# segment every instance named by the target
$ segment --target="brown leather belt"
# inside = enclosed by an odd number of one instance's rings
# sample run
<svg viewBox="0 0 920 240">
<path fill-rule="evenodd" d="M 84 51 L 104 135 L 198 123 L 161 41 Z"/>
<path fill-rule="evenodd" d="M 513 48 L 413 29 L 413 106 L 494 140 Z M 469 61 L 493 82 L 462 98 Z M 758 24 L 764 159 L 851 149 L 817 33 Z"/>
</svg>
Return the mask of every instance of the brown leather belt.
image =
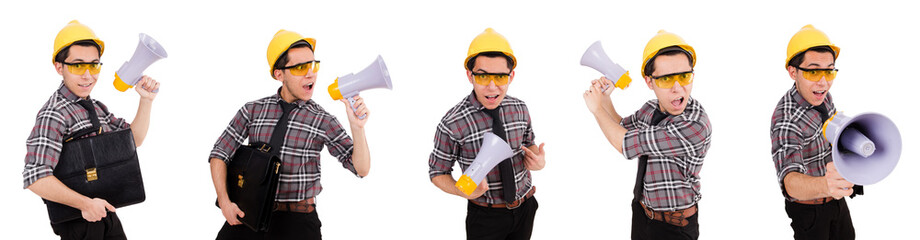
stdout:
<svg viewBox="0 0 920 240">
<path fill-rule="evenodd" d="M 274 206 L 273 211 L 281 211 L 301 213 L 310 213 L 315 211 L 315 202 L 314 198 L 308 198 L 310 199 L 303 200 L 296 202 L 275 202 Z"/>
<path fill-rule="evenodd" d="M 486 207 L 495 208 L 499 208 L 514 209 L 519 208 L 521 204 L 534 195 L 535 191 L 535 187 L 532 187 L 531 190 L 526 193 L 524 197 L 515 201 L 510 204 L 492 204 L 480 202 L 473 200 L 469 201 L 479 206 Z"/>
<path fill-rule="evenodd" d="M 823 198 L 808 200 L 804 200 L 794 201 L 797 203 L 809 205 L 819 205 L 824 204 L 831 201 L 836 200 L 832 197 L 827 197 Z"/>
<path fill-rule="evenodd" d="M 682 210 L 674 211 L 660 212 L 662 211 L 655 211 L 649 208 L 644 204 L 644 203 L 639 202 L 648 218 L 651 219 L 667 223 L 676 226 L 683 227 L 689 224 L 688 218 L 696 213 L 698 209 L 696 205 L 690 207 Z"/>
</svg>

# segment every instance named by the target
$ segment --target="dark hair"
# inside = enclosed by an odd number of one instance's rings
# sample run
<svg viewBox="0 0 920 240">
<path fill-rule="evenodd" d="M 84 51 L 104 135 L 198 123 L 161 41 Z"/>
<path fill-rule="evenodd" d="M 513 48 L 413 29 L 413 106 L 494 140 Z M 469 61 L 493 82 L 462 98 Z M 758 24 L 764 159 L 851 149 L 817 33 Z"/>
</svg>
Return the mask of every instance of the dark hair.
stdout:
<svg viewBox="0 0 920 240">
<path fill-rule="evenodd" d="M 787 66 L 798 66 L 802 64 L 804 60 L 804 57 L 805 53 L 811 51 L 819 53 L 831 53 L 833 56 L 834 61 L 836 61 L 836 54 L 834 50 L 828 46 L 825 45 L 821 46 L 812 47 L 796 55 L 792 58 L 790 60 L 788 64 L 790 64 Z"/>
<path fill-rule="evenodd" d="M 655 66 L 654 62 L 657 57 L 662 55 L 667 56 L 671 56 L 680 54 L 684 54 L 686 55 L 691 66 L 693 66 L 693 59 L 690 52 L 678 46 L 672 46 L 661 49 L 658 53 L 648 60 L 643 71 L 644 76 L 650 76 L 655 70 Z"/>
<path fill-rule="evenodd" d="M 273 70 L 283 68 L 287 64 L 289 60 L 288 55 L 288 51 L 292 49 L 305 47 L 310 49 L 312 52 L 313 48 L 307 41 L 303 40 L 299 40 L 299 41 L 292 43 L 289 48 L 282 53 L 276 61 L 273 66 Z"/>
<path fill-rule="evenodd" d="M 91 46 L 96 48 L 98 53 L 101 55 L 101 48 L 94 40 L 88 39 L 84 39 L 86 40 L 82 40 L 76 41 L 70 45 L 67 46 L 61 49 L 57 54 L 54 59 L 55 62 L 59 62 L 63 63 L 69 56 L 69 51 L 70 47 L 75 45 L 80 46 L 90 47 Z"/>
<path fill-rule="evenodd" d="M 513 59 L 509 56 L 508 56 L 501 52 L 497 52 L 493 51 L 491 52 L 483 52 L 476 55 L 470 59 L 471 60 L 467 62 L 467 69 L 471 71 L 472 71 L 473 68 L 475 64 L 476 59 L 479 57 L 492 57 L 490 58 L 498 57 L 502 57 L 506 58 L 507 65 L 508 69 L 513 70 L 514 64 L 514 63 Z"/>
</svg>

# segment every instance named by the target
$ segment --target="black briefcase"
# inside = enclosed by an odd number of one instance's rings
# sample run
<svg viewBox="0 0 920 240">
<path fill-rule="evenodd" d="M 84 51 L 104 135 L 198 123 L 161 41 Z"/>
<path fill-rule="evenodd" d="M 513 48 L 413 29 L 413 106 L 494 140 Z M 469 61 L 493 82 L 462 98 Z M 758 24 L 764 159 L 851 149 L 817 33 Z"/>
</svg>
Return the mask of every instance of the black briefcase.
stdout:
<svg viewBox="0 0 920 240">
<path fill-rule="evenodd" d="M 281 163 L 280 158 L 271 153 L 269 144 L 257 143 L 238 148 L 232 158 L 227 168 L 227 191 L 229 199 L 233 202 L 245 213 L 245 217 L 238 219 L 246 226 L 257 232 L 268 230 L 279 180 Z"/>
<path fill-rule="evenodd" d="M 69 188 L 87 197 L 104 199 L 116 208 L 127 206 L 143 202 L 145 198 L 145 193 L 133 136 L 131 129 L 124 129 L 85 138 L 70 140 L 64 143 L 59 161 L 52 174 Z M 62 204 L 45 200 L 51 222 L 58 223 L 82 218 L 81 210 Z"/>
</svg>

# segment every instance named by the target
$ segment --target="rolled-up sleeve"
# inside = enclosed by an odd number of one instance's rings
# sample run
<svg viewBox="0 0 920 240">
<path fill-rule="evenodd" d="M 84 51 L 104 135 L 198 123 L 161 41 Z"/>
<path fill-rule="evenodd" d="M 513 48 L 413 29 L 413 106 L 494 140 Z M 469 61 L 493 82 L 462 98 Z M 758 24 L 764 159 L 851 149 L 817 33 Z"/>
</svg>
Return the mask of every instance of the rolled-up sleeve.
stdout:
<svg viewBox="0 0 920 240">
<path fill-rule="evenodd" d="M 63 143 L 63 132 L 66 130 L 63 122 L 64 117 L 61 113 L 48 109 L 39 112 L 37 116 L 35 124 L 30 135 L 26 141 L 27 152 L 25 158 L 25 165 L 23 173 L 23 188 L 27 188 L 36 181 L 42 178 L 53 175 L 53 170 L 57 163 L 61 154 Z"/>
<path fill-rule="evenodd" d="M 435 135 L 434 142 L 434 148 L 429 159 L 429 177 L 433 178 L 440 175 L 450 175 L 452 171 L 452 167 L 458 154 L 460 144 L 451 135 L 451 130 L 443 122 L 438 125 Z"/>
<path fill-rule="evenodd" d="M 785 197 L 790 197 L 786 191 L 784 184 L 784 180 L 785 176 L 792 172 L 796 172 L 805 173 L 806 170 L 803 156 L 801 151 L 803 147 L 803 138 L 799 132 L 794 130 L 797 128 L 795 123 L 787 121 L 779 121 L 774 123 L 771 130 L 772 156 L 775 166 L 777 174 L 777 180 Z"/>
<path fill-rule="evenodd" d="M 215 158 L 223 160 L 225 162 L 231 161 L 231 156 L 236 150 L 249 136 L 248 129 L 249 123 L 251 119 L 250 111 L 248 111 L 247 104 L 238 111 L 238 112 L 230 122 L 225 130 L 218 139 L 213 148 L 210 154 L 209 159 Z"/>
<path fill-rule="evenodd" d="M 356 176 L 363 178 L 362 176 L 358 175 L 352 158 L 353 155 L 354 145 L 352 138 L 348 135 L 340 123 L 333 116 L 328 120 L 328 124 L 324 129 L 327 138 L 325 142 L 329 153 L 336 158 L 341 163 L 343 167 L 351 172 Z"/>
<path fill-rule="evenodd" d="M 641 155 L 645 155 L 659 157 L 675 157 L 696 156 L 703 155 L 708 148 L 711 130 L 707 123 L 699 121 L 676 121 L 663 126 L 653 126 L 645 128 L 628 130 L 624 138 L 624 154 L 628 160 Z"/>
</svg>

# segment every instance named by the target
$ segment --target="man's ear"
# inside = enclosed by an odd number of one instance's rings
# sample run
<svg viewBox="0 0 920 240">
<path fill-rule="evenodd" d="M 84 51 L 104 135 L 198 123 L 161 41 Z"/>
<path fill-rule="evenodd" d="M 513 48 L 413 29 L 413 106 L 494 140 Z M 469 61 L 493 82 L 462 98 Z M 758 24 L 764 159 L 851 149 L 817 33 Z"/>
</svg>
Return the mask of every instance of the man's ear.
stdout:
<svg viewBox="0 0 920 240">
<path fill-rule="evenodd" d="M 273 76 L 275 80 L 282 81 L 283 83 L 283 70 L 276 69 L 274 70 L 273 71 Z"/>
<path fill-rule="evenodd" d="M 650 90 L 654 90 L 653 85 L 652 80 L 650 76 L 646 76 L 642 77 L 644 78 L 646 84 Z"/>
<path fill-rule="evenodd" d="M 467 69 L 466 74 L 470 83 L 473 84 L 474 82 L 472 73 L 469 69 L 468 71 Z"/>
<path fill-rule="evenodd" d="M 515 73 L 513 70 L 512 70 L 509 75 L 509 80 L 508 84 L 509 84 L 513 81 Z"/>
<path fill-rule="evenodd" d="M 63 64 L 59 62 L 54 62 L 55 69 L 59 75 L 63 76 Z"/>
<path fill-rule="evenodd" d="M 795 76 L 796 68 L 792 66 L 787 66 L 787 70 L 791 79 L 794 80 L 796 80 L 796 74 Z"/>
</svg>

